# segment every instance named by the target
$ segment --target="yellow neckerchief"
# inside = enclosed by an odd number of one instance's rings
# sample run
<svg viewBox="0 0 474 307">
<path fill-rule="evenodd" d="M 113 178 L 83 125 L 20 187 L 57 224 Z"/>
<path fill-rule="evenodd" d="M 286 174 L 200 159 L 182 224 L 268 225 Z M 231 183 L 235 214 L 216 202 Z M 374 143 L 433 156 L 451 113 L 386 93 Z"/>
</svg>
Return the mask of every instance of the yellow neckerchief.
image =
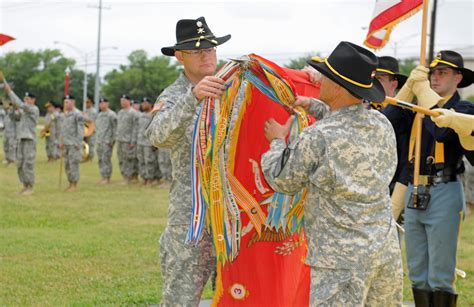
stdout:
<svg viewBox="0 0 474 307">
<path fill-rule="evenodd" d="M 444 108 L 442 107 L 452 98 L 454 94 L 452 94 L 447 96 L 446 96 L 442 98 L 443 99 L 439 101 L 438 105 L 440 108 Z"/>
<path fill-rule="evenodd" d="M 444 164 L 445 160 L 444 153 L 444 143 L 435 141 L 435 148 L 434 157 L 430 156 L 427 157 L 427 159 L 431 157 L 433 160 L 434 158 L 434 164 Z M 415 132 L 417 127 L 418 121 L 414 120 L 410 135 L 409 148 L 408 157 L 408 161 L 412 161 L 414 157 L 414 151 L 416 140 Z M 423 138 L 423 134 L 421 138 L 422 140 Z M 429 156 L 432 153 L 428 153 Z"/>
</svg>

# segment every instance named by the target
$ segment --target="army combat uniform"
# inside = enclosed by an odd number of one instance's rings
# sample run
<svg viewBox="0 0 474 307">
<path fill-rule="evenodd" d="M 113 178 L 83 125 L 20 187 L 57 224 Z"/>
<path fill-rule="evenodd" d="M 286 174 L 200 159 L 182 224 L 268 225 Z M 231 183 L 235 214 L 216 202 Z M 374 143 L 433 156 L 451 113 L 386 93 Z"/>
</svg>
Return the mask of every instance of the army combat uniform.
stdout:
<svg viewBox="0 0 474 307">
<path fill-rule="evenodd" d="M 96 121 L 97 145 L 97 152 L 99 168 L 100 173 L 102 178 L 109 179 L 112 174 L 112 161 L 111 161 L 113 150 L 114 145 L 116 137 L 117 125 L 117 116 L 115 112 L 109 109 L 104 112 L 100 112 L 98 116 Z"/>
<path fill-rule="evenodd" d="M 58 135 L 58 114 L 55 110 L 54 112 L 48 112 L 45 117 L 45 125 L 49 127 L 49 131 L 50 131 L 49 135 L 45 137 L 45 145 L 46 153 L 48 160 L 53 160 L 59 158 L 59 141 L 57 137 Z"/>
<path fill-rule="evenodd" d="M 88 159 L 91 160 L 94 158 L 95 150 L 96 136 L 96 132 L 94 129 L 94 132 L 88 137 L 84 139 L 87 144 L 88 144 L 89 148 L 89 155 Z M 96 120 L 98 115 L 96 109 L 93 107 L 91 107 L 86 109 L 85 113 L 87 114 L 89 120 L 94 124 L 96 124 Z"/>
<path fill-rule="evenodd" d="M 152 112 L 141 112 L 138 120 L 137 155 L 139 163 L 138 165 L 140 177 L 141 177 L 147 182 L 160 179 L 161 175 L 158 163 L 158 155 L 156 154 L 157 148 L 152 146 L 148 138 L 144 135 L 145 129 L 151 121 L 152 117 Z"/>
<path fill-rule="evenodd" d="M 39 118 L 39 110 L 37 106 L 24 103 L 13 91 L 10 91 L 9 97 L 15 107 L 19 109 L 21 114 L 17 129 L 17 170 L 19 178 L 25 188 L 32 188 L 35 182 L 35 174 L 34 170 L 36 157 L 36 128 Z"/>
<path fill-rule="evenodd" d="M 262 156 L 261 163 L 263 172 L 267 181 L 275 191 L 290 194 L 294 194 L 307 186 L 308 194 L 305 204 L 305 228 L 308 245 L 307 264 L 311 266 L 311 306 L 386 306 L 401 305 L 402 297 L 402 270 L 400 249 L 398 243 L 395 222 L 392 217 L 388 184 L 391 180 L 396 168 L 396 140 L 389 121 L 377 111 L 367 110 L 361 104 L 342 108 L 331 112 L 302 132 L 298 139 L 287 147 L 283 140 L 275 139 L 271 142 L 270 150 Z M 312 99 L 312 105 L 318 103 Z"/>
<path fill-rule="evenodd" d="M 84 118 L 81 112 L 76 107 L 73 110 L 65 113 L 63 122 L 62 133 L 64 148 L 64 153 L 65 169 L 69 183 L 76 184 L 80 178 L 80 169 L 79 165 L 82 158 L 82 146 L 84 131 Z"/>
<path fill-rule="evenodd" d="M 18 140 L 17 139 L 17 127 L 19 123 L 20 117 L 20 111 L 16 110 L 12 107 L 9 107 L 6 112 L 4 119 L 4 137 L 3 144 L 4 148 L 5 160 L 8 164 L 16 161 Z"/>
<path fill-rule="evenodd" d="M 202 241 L 195 245 L 189 245 L 185 244 L 188 227 L 192 212 L 191 171 L 191 142 L 193 126 L 197 118 L 197 112 L 200 107 L 198 102 L 192 93 L 192 82 L 182 73 L 177 80 L 167 88 L 163 92 L 158 98 L 155 107 L 159 106 L 160 110 L 156 112 L 145 133 L 152 145 L 160 148 L 170 148 L 173 174 L 170 191 L 167 226 L 160 239 L 160 249 L 161 271 L 164 279 L 162 300 L 161 304 L 167 306 L 198 306 L 203 288 L 215 266 L 215 260 L 212 243 L 210 236 L 205 234 Z"/>
<path fill-rule="evenodd" d="M 136 158 L 137 128 L 138 113 L 131 107 L 127 109 L 121 109 L 118 113 L 118 118 L 116 138 L 117 142 L 117 151 L 120 170 L 123 177 L 126 181 L 130 181 L 134 175 L 135 169 L 134 161 Z"/>
<path fill-rule="evenodd" d="M 170 182 L 172 181 L 172 168 L 170 152 L 169 148 L 159 148 L 156 152 L 159 168 L 162 178 L 167 181 Z"/>
</svg>

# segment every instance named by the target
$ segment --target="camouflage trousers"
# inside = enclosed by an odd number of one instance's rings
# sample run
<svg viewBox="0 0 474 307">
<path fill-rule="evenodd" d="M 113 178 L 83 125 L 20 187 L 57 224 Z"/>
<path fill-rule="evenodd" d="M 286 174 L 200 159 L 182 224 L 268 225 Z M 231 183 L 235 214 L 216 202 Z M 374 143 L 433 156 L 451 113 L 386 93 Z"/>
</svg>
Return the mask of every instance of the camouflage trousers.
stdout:
<svg viewBox="0 0 474 307">
<path fill-rule="evenodd" d="M 191 245 L 185 244 L 186 237 L 188 229 L 188 225 L 168 225 L 160 238 L 160 254 L 161 272 L 164 280 L 162 294 L 161 306 L 198 306 L 201 298 L 202 291 L 215 267 L 215 256 L 212 241 L 210 235 L 205 235 L 201 242 L 196 245 Z"/>
<path fill-rule="evenodd" d="M 80 178 L 80 167 L 79 167 L 82 157 L 82 148 L 77 145 L 64 145 L 64 154 L 65 170 L 67 178 L 70 183 L 77 183 Z"/>
<path fill-rule="evenodd" d="M 171 182 L 172 178 L 172 167 L 170 155 L 170 150 L 167 148 L 159 148 L 156 153 L 158 156 L 158 162 L 161 173 L 163 178 L 166 180 Z"/>
<path fill-rule="evenodd" d="M 4 150 L 5 160 L 11 161 L 12 162 L 17 160 L 17 151 L 18 141 L 16 137 L 4 136 L 3 148 Z"/>
<path fill-rule="evenodd" d="M 98 162 L 100 174 L 102 178 L 110 178 L 112 174 L 112 160 L 113 148 L 113 144 L 97 143 L 97 150 Z"/>
<path fill-rule="evenodd" d="M 46 154 L 48 159 L 55 159 L 59 158 L 59 151 L 58 142 L 54 139 L 50 137 L 46 137 L 45 140 L 45 144 Z"/>
<path fill-rule="evenodd" d="M 94 157 L 95 152 L 95 148 L 96 138 L 95 133 L 90 136 L 85 138 L 84 139 L 87 144 L 88 144 L 89 148 L 89 158 L 91 161 Z"/>
<path fill-rule="evenodd" d="M 25 186 L 33 186 L 35 182 L 35 173 L 34 166 L 35 168 L 36 150 L 36 141 L 29 139 L 21 139 L 18 144 L 17 151 L 17 171 L 19 178 L 20 182 Z"/>
<path fill-rule="evenodd" d="M 117 153 L 119 162 L 119 166 L 122 176 L 126 179 L 131 179 L 135 174 L 135 168 L 136 152 L 136 144 L 133 148 L 129 148 L 130 143 L 118 141 L 117 144 Z"/>
<path fill-rule="evenodd" d="M 310 306 L 398 306 L 402 306 L 402 285 L 403 277 L 401 252 L 398 243 L 396 231 L 392 230 L 384 248 L 358 267 L 353 269 L 335 269 L 316 267 L 311 267 L 311 283 Z"/>
<path fill-rule="evenodd" d="M 137 155 L 139 163 L 138 165 L 139 169 L 139 174 L 143 179 L 148 180 L 161 179 L 161 174 L 160 169 L 158 165 L 158 158 L 156 153 L 157 149 L 151 146 L 138 145 L 137 151 Z"/>
</svg>

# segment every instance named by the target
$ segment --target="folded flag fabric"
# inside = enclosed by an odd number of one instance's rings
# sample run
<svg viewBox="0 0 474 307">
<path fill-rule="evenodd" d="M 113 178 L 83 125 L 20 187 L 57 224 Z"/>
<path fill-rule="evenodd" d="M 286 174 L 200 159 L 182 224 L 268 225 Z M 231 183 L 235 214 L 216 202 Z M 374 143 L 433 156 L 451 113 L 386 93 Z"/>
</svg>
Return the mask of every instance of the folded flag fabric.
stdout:
<svg viewBox="0 0 474 307">
<path fill-rule="evenodd" d="M 271 117 L 284 124 L 292 112 L 297 114 L 287 141 L 292 142 L 304 128 L 315 121 L 301 109 L 290 109 L 297 95 L 319 97 L 319 87 L 311 83 L 306 72 L 285 69 L 253 53 L 240 59 L 230 61 L 216 74 L 226 81 L 227 90 L 220 99 L 207 99 L 203 104 L 194 132 L 192 157 L 195 166 L 192 172 L 194 188 L 193 217 L 188 235 L 188 243 L 198 242 L 206 229 L 211 233 L 218 258 L 216 289 L 214 305 L 231 306 L 244 304 L 248 306 L 297 306 L 309 304 L 310 269 L 304 263 L 306 252 L 306 241 L 302 226 L 304 222 L 303 215 L 306 190 L 291 196 L 275 193 L 266 182 L 260 168 L 260 157 L 270 146 L 263 133 L 263 124 Z"/>
</svg>

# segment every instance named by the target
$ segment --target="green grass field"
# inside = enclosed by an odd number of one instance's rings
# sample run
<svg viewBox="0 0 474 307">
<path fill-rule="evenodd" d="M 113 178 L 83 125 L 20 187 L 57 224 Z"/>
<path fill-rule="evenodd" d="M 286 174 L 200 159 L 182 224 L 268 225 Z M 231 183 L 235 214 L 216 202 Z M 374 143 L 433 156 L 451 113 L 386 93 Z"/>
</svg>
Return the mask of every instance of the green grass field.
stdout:
<svg viewBox="0 0 474 307">
<path fill-rule="evenodd" d="M 159 303 L 162 283 L 160 272 L 158 254 L 158 239 L 166 224 L 168 195 L 166 190 L 156 187 L 122 186 L 117 161 L 114 155 L 114 172 L 111 186 L 96 185 L 100 178 L 96 162 L 81 164 L 81 178 L 78 191 L 64 194 L 58 187 L 59 173 L 59 163 L 46 164 L 43 140 L 39 140 L 37 150 L 35 193 L 31 196 L 21 196 L 17 194 L 21 188 L 14 166 L 0 166 L 0 306 L 49 305 L 143 305 Z M 466 271 L 468 278 L 457 282 L 461 306 L 474 305 L 474 219 L 471 214 L 463 225 L 458 267 Z M 405 278 L 405 300 L 411 301 L 410 286 Z M 209 298 L 212 294 L 208 286 L 203 296 Z M 68 186 L 64 174 L 62 189 Z M 0 154 L 0 160 L 3 160 L 3 149 Z"/>
</svg>

